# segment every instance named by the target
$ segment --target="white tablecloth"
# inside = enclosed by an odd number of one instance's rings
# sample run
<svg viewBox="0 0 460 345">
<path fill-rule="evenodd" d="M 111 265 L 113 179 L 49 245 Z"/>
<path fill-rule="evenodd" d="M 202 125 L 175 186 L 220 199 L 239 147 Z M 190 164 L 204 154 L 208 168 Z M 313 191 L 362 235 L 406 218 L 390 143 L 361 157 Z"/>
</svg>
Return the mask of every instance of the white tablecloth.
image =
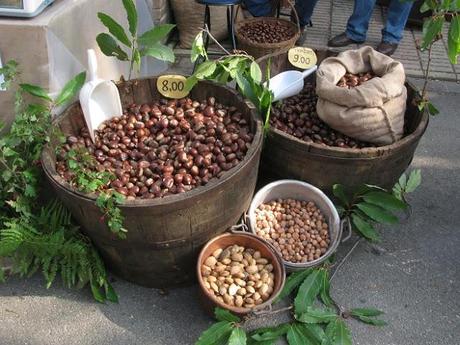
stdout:
<svg viewBox="0 0 460 345">
<path fill-rule="evenodd" d="M 105 79 L 119 80 L 121 75 L 128 76 L 129 63 L 119 61 L 114 58 L 104 56 L 97 47 L 96 38 L 97 34 L 107 31 L 97 17 L 97 12 L 105 12 L 127 27 L 126 15 L 121 0 L 110 1 L 106 0 L 56 0 L 55 3 L 34 19 L 17 19 L 0 17 L 0 55 L 3 63 L 11 59 L 15 60 L 19 63 L 21 72 L 21 82 L 36 84 L 48 89 L 50 93 L 57 93 L 71 77 L 84 70 L 86 66 L 86 50 L 93 47 L 98 54 L 99 76 Z M 12 91 L 0 91 L 0 119 L 8 125 L 12 121 L 14 96 Z M 145 0 L 137 0 L 137 5 L 139 17 L 139 32 L 144 32 L 153 26 L 152 17 Z M 166 64 L 151 58 L 145 58 L 142 65 L 141 76 L 150 76 L 158 74 L 166 69 Z"/>
</svg>

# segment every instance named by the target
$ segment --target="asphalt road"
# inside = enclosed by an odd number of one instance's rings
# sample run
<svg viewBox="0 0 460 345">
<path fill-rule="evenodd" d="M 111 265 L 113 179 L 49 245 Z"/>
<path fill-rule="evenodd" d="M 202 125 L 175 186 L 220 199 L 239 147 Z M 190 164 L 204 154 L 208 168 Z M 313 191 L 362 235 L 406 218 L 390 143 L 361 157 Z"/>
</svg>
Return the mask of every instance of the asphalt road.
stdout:
<svg viewBox="0 0 460 345">
<path fill-rule="evenodd" d="M 422 168 L 423 184 L 410 199 L 414 214 L 399 225 L 382 229 L 382 241 L 377 248 L 363 243 L 352 254 L 334 278 L 332 294 L 344 307 L 374 306 L 387 312 L 384 317 L 390 324 L 383 328 L 374 328 L 350 320 L 355 345 L 460 345 L 460 228 L 460 152 L 460 84 L 435 82 L 431 85 L 433 102 L 441 109 L 441 115 L 431 119 L 428 130 L 422 139 L 411 168 Z M 202 310 L 198 302 L 196 286 L 174 290 L 164 297 L 157 290 L 143 288 L 117 279 L 114 285 L 120 297 L 120 303 L 103 305 L 93 302 L 88 290 L 79 291 L 63 289 L 58 283 L 47 291 L 40 276 L 24 280 L 15 278 L 0 286 L 0 345 L 170 345 L 193 344 L 199 335 L 212 321 Z M 252 322 L 251 326 L 273 324 L 285 319 L 287 315 L 277 315 Z M 347 252 L 353 241 L 339 248 L 339 256 Z"/>
</svg>

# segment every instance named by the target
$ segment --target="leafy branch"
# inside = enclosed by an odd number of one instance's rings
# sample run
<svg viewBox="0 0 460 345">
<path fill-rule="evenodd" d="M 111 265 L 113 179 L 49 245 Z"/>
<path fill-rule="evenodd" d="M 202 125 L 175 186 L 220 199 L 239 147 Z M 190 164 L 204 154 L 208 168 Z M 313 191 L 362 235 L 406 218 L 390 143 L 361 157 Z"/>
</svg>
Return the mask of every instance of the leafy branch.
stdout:
<svg viewBox="0 0 460 345">
<path fill-rule="evenodd" d="M 191 57 L 193 64 L 199 60 L 204 61 L 198 65 L 193 75 L 188 78 L 186 84 L 186 89 L 191 90 L 199 80 L 211 80 L 225 85 L 230 82 L 235 81 L 241 94 L 252 102 L 264 117 L 264 127 L 267 131 L 269 127 L 270 112 L 273 96 L 267 84 L 262 83 L 262 72 L 257 62 L 250 56 L 243 52 L 231 53 L 224 49 L 212 35 L 206 27 L 196 36 L 192 46 Z M 203 41 L 203 34 L 207 35 L 215 42 L 219 45 L 226 55 L 216 60 L 209 60 Z M 270 80 L 270 70 L 268 66 L 266 73 L 266 79 Z"/>
<path fill-rule="evenodd" d="M 124 201 L 124 196 L 112 189 L 108 189 L 109 183 L 115 179 L 114 174 L 106 171 L 100 171 L 96 168 L 97 162 L 93 155 L 85 148 L 82 147 L 69 150 L 66 155 L 66 162 L 68 169 L 71 174 L 71 184 L 84 193 L 97 193 L 96 205 L 99 207 L 103 214 L 101 218 L 101 222 L 106 221 L 110 230 L 121 238 L 126 238 L 127 231 L 123 226 L 124 218 L 118 205 Z"/>
<path fill-rule="evenodd" d="M 388 191 L 377 186 L 369 185 L 364 185 L 357 190 L 351 197 L 346 193 L 344 186 L 337 184 L 333 186 L 333 193 L 339 203 L 338 209 L 341 216 L 351 227 L 358 235 L 370 241 L 377 241 L 381 238 L 374 226 L 376 224 L 395 224 L 399 221 L 398 217 L 394 214 L 395 211 L 406 210 L 408 206 L 405 195 L 414 191 L 421 184 L 421 175 L 420 170 L 415 170 L 410 175 L 408 179 L 404 173 L 394 187 L 392 191 Z"/>
<path fill-rule="evenodd" d="M 379 326 L 386 325 L 385 321 L 376 318 L 384 313 L 376 308 L 354 308 L 346 311 L 332 299 L 330 294 L 329 269 L 325 267 L 315 269 L 309 269 L 292 273 L 287 279 L 286 283 L 277 300 L 279 301 L 295 294 L 291 321 L 272 327 L 259 328 L 247 334 L 243 328 L 244 322 L 248 321 L 250 317 L 242 320 L 226 310 L 216 308 L 215 315 L 218 322 L 212 325 L 208 330 L 204 331 L 195 345 L 227 344 L 250 345 L 273 345 L 280 337 L 285 337 L 289 345 L 305 345 L 352 344 L 351 334 L 346 322 L 349 317 L 370 325 Z"/>
<path fill-rule="evenodd" d="M 52 113 L 55 107 L 64 105 L 74 97 L 85 81 L 85 73 L 81 73 L 67 83 L 55 99 L 51 98 L 43 88 L 29 84 L 20 84 L 16 96 L 16 110 L 15 119 L 7 133 L 0 140 L 0 257 L 9 257 L 12 261 L 12 273 L 28 277 L 41 268 L 48 289 L 52 284 L 59 273 L 65 286 L 81 288 L 89 283 L 94 297 L 98 302 L 111 301 L 116 302 L 118 298 L 109 282 L 103 262 L 89 239 L 81 234 L 63 205 L 56 201 L 43 205 L 40 189 L 43 181 L 43 175 L 40 166 L 40 156 L 43 148 L 50 140 L 50 136 L 59 134 L 52 130 Z M 10 87 L 12 80 L 19 75 L 16 63 L 9 62 L 7 71 L 4 67 L 1 72 Z M 22 93 L 28 93 L 38 98 L 41 103 L 24 104 Z M 0 281 L 5 281 L 5 272 L 0 267 Z"/>
<path fill-rule="evenodd" d="M 107 14 L 99 12 L 98 17 L 104 26 L 108 29 L 109 33 L 101 33 L 97 35 L 96 40 L 102 52 L 107 56 L 115 57 L 121 61 L 130 61 L 129 76 L 130 81 L 134 67 L 138 73 L 140 70 L 142 56 L 149 56 L 164 61 L 174 62 L 175 58 L 173 50 L 169 47 L 161 43 L 161 42 L 170 32 L 176 25 L 170 24 L 159 25 L 138 36 L 138 16 L 136 7 L 133 0 L 122 0 L 127 16 L 129 36 L 121 24 Z M 126 52 L 125 48 L 128 48 L 128 52 Z"/>
<path fill-rule="evenodd" d="M 448 16 L 450 20 L 447 41 L 448 55 L 450 62 L 455 65 L 460 53 L 460 3 L 456 0 L 424 0 L 420 10 L 423 14 L 431 10 L 431 16 L 424 20 L 421 44 L 417 47 L 419 50 L 428 52 L 428 60 L 424 72 L 424 83 L 421 94 L 421 99 L 418 105 L 420 110 L 427 109 L 430 115 L 437 115 L 440 111 L 428 100 L 427 93 L 427 88 L 431 69 L 433 45 L 444 37 L 442 31 Z"/>
</svg>

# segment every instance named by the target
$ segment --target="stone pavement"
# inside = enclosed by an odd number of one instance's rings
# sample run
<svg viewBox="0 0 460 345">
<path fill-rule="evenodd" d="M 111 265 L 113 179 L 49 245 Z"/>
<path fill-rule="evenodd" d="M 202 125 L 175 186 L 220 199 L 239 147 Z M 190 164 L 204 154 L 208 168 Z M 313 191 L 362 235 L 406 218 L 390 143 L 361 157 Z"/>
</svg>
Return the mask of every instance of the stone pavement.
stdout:
<svg viewBox="0 0 460 345">
<path fill-rule="evenodd" d="M 327 47 L 327 43 L 330 38 L 344 31 L 348 17 L 350 16 L 353 10 L 353 0 L 322 0 L 317 3 L 312 19 L 313 27 L 307 28 L 308 32 L 307 40 L 305 46 L 324 49 Z M 421 39 L 421 29 L 417 28 L 405 28 L 404 37 L 398 49 L 393 57 L 403 63 L 408 76 L 415 77 L 423 77 L 424 69 L 426 66 L 427 56 L 427 52 L 421 52 L 416 49 L 416 41 Z M 449 61 L 447 54 L 447 43 L 446 38 L 435 43 L 432 55 L 431 76 L 433 79 L 454 81 L 460 81 L 460 64 L 452 65 Z M 381 40 L 381 30 L 384 25 L 386 17 L 386 8 L 380 6 L 376 6 L 369 26 L 367 42 L 364 44 L 376 47 Z M 179 56 L 187 56 L 191 53 L 187 50 L 177 49 L 176 52 Z M 349 49 L 358 48 L 360 45 L 351 45 L 344 48 L 333 48 L 338 51 Z M 447 37 L 447 30 L 445 27 L 443 36 Z M 230 47 L 226 43 L 225 47 Z"/>
</svg>

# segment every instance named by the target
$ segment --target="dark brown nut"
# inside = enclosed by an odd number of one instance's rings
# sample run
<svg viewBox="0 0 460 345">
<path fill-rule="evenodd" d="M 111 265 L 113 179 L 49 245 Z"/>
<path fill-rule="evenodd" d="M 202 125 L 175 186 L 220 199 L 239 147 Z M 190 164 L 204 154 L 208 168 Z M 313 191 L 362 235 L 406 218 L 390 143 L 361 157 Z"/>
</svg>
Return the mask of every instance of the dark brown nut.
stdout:
<svg viewBox="0 0 460 345">
<path fill-rule="evenodd" d="M 103 123 L 95 133 L 95 141 L 93 145 L 87 129 L 83 128 L 78 136 L 69 136 L 57 155 L 56 169 L 61 176 L 70 181 L 74 176 L 67 171 L 66 154 L 72 147 L 85 146 L 98 162 L 94 167 L 95 171 L 111 171 L 116 177 L 109 185 L 131 199 L 138 197 L 146 199 L 184 192 L 208 183 L 211 178 L 221 177 L 224 171 L 230 169 L 241 161 L 253 138 L 248 125 L 235 107 L 229 108 L 216 102 L 213 96 L 199 103 L 190 99 L 172 100 L 161 100 L 152 104 L 130 105 L 121 117 L 117 117 Z"/>
</svg>

